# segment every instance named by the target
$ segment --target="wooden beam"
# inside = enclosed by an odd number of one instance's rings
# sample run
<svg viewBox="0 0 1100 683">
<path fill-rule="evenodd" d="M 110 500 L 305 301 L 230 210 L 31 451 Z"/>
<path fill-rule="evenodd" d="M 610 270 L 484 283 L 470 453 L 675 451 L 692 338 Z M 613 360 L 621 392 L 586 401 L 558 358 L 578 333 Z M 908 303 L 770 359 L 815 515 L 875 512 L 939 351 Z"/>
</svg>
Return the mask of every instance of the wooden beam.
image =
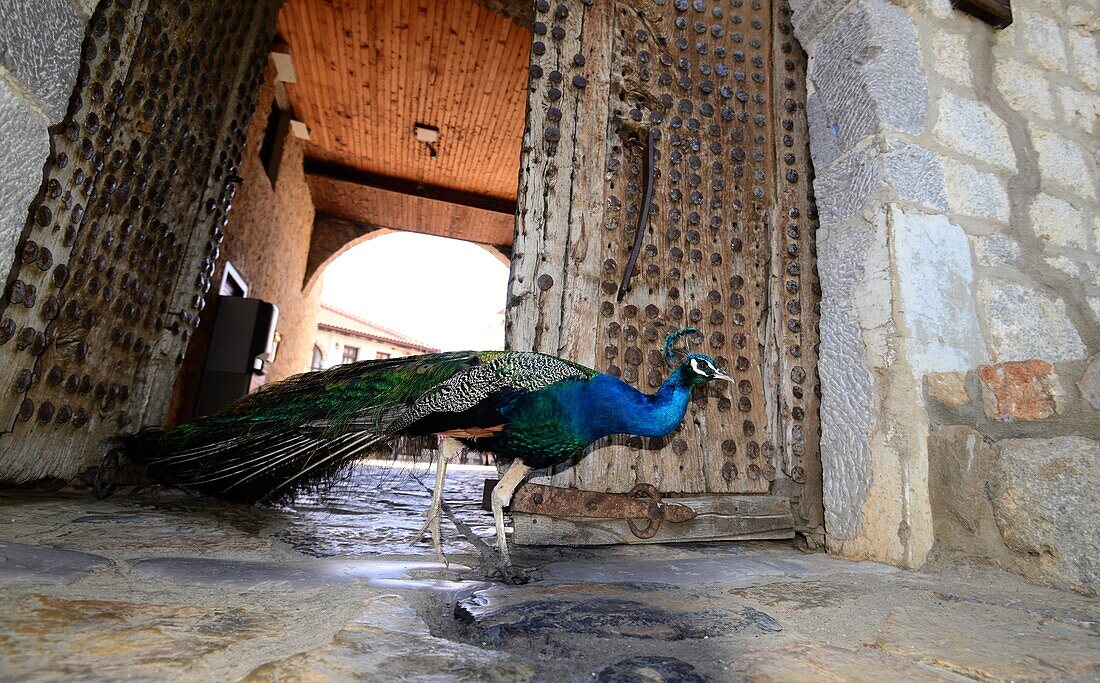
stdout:
<svg viewBox="0 0 1100 683">
<path fill-rule="evenodd" d="M 789 500 L 778 496 L 758 495 L 715 495 L 674 498 L 662 498 L 662 502 L 686 505 L 697 513 L 697 518 L 681 523 L 663 523 L 652 538 L 637 538 L 630 530 L 626 520 L 610 519 L 566 518 L 512 512 L 514 532 L 512 541 L 518 545 L 558 545 L 585 546 L 619 544 L 640 544 L 697 541 L 713 541 L 787 539 L 794 537 L 794 521 Z M 637 523 L 644 527 L 644 519 Z"/>
<path fill-rule="evenodd" d="M 387 191 L 500 213 L 515 215 L 516 200 L 477 194 L 441 187 L 417 183 L 409 180 L 368 173 L 348 167 L 307 158 L 305 162 L 305 171 L 308 176 L 315 176 Z"/>
<path fill-rule="evenodd" d="M 371 227 L 422 233 L 487 244 L 509 245 L 513 242 L 514 222 L 513 214 L 415 195 L 363 184 L 349 182 L 319 175 L 308 175 L 307 180 L 317 213 Z"/>
</svg>

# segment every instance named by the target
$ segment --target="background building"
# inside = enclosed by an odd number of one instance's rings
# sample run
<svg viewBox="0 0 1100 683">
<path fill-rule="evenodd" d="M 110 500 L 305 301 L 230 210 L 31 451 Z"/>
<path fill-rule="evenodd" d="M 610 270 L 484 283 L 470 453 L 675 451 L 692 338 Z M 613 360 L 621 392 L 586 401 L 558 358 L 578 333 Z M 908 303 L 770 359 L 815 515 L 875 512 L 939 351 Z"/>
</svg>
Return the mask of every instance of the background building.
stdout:
<svg viewBox="0 0 1100 683">
<path fill-rule="evenodd" d="M 424 353 L 431 353 L 439 350 L 400 333 L 322 303 L 319 310 L 310 370 L 326 369 L 337 365 L 359 361 L 401 357 Z"/>
</svg>

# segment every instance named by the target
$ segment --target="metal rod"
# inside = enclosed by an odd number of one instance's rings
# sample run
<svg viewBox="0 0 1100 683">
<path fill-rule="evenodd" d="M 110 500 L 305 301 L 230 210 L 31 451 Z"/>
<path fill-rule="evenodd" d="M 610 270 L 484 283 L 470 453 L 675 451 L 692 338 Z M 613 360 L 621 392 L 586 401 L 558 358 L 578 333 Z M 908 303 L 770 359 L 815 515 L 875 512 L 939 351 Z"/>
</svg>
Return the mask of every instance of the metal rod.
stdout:
<svg viewBox="0 0 1100 683">
<path fill-rule="evenodd" d="M 645 168 L 646 182 L 643 200 L 633 247 L 617 293 L 617 301 L 621 302 L 629 289 L 629 282 L 637 262 L 649 216 L 653 188 L 654 174 L 654 164 L 656 129 L 651 127 L 647 135 L 647 148 L 645 158 Z"/>
</svg>

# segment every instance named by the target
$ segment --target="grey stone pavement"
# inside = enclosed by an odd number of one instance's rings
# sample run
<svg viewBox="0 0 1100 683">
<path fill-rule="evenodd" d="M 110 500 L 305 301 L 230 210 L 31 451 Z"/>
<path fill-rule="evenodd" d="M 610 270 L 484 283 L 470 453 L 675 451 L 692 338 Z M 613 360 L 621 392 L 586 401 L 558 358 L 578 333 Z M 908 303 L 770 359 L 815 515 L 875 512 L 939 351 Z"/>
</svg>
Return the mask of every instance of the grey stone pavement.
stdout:
<svg viewBox="0 0 1100 683">
<path fill-rule="evenodd" d="M 324 496 L 300 501 L 292 508 L 249 508 L 167 492 L 142 492 L 98 501 L 81 492 L 0 492 L 0 680 L 281 681 L 345 680 L 386 681 L 961 681 L 1100 680 L 1100 600 L 1031 584 L 990 567 L 958 566 L 911 572 L 801 552 L 784 542 L 574 549 L 520 548 L 516 560 L 533 571 L 527 586 L 506 586 L 481 579 L 471 547 L 448 522 L 443 528 L 450 566 L 439 564 L 427 543 L 410 543 L 429 495 L 415 480 L 366 485 L 371 478 L 354 476 Z M 484 470 L 453 470 L 447 490 L 458 517 L 488 539 L 491 518 L 478 509 Z"/>
</svg>

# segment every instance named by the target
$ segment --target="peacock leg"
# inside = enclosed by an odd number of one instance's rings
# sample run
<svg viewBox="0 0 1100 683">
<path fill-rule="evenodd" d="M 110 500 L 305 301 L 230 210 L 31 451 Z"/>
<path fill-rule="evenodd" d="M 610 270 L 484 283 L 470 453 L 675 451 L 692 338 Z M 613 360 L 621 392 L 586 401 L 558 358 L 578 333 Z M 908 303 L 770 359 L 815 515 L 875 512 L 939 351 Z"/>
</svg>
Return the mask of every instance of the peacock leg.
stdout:
<svg viewBox="0 0 1100 683">
<path fill-rule="evenodd" d="M 510 504 L 513 495 L 516 489 L 532 469 L 521 460 L 515 459 L 493 489 L 491 496 L 491 505 L 496 528 L 497 543 L 504 568 L 510 567 L 511 563 L 505 533 L 503 515 L 503 509 Z"/>
<path fill-rule="evenodd" d="M 452 457 L 464 448 L 462 443 L 450 437 L 444 437 L 437 451 L 436 464 L 436 478 L 430 507 L 426 513 L 426 521 L 417 534 L 415 539 L 419 541 L 427 531 L 431 537 L 433 547 L 441 562 L 447 566 L 448 562 L 442 550 L 440 523 L 446 469 Z"/>
</svg>

